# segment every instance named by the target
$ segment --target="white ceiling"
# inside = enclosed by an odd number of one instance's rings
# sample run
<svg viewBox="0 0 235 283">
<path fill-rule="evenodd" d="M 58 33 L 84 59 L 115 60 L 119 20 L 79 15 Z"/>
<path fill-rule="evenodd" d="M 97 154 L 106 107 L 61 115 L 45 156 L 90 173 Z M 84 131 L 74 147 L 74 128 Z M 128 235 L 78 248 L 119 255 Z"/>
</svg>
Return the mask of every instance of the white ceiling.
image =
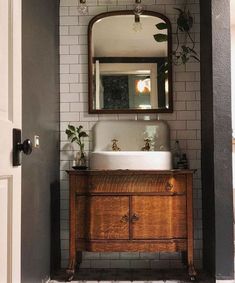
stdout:
<svg viewBox="0 0 235 283">
<path fill-rule="evenodd" d="M 230 0 L 231 14 L 230 12 L 231 18 L 231 25 L 235 25 L 235 0 Z"/>
</svg>

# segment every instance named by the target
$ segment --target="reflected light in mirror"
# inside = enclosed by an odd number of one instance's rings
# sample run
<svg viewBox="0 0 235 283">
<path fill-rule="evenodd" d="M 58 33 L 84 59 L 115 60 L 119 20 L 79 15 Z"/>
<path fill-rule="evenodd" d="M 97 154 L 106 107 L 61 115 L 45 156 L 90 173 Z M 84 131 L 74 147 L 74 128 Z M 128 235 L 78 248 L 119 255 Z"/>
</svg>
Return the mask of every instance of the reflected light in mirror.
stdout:
<svg viewBox="0 0 235 283">
<path fill-rule="evenodd" d="M 148 93 L 148 95 L 151 91 L 151 83 L 149 78 L 142 80 L 138 80 L 137 83 L 137 91 L 141 93 L 145 93 L 143 94 Z"/>
<path fill-rule="evenodd" d="M 139 108 L 142 109 L 151 109 L 151 105 L 139 105 Z"/>
</svg>

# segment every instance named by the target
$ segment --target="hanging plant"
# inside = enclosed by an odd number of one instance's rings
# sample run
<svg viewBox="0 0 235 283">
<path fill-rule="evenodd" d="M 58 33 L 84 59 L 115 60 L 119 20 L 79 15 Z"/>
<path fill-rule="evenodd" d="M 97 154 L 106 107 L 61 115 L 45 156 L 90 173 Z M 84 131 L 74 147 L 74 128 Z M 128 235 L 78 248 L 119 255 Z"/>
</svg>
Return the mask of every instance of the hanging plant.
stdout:
<svg viewBox="0 0 235 283">
<path fill-rule="evenodd" d="M 195 50 L 195 42 L 192 37 L 190 33 L 191 28 L 192 30 L 193 24 L 193 18 L 189 10 L 186 10 L 186 4 L 183 10 L 179 8 L 175 8 L 179 13 L 177 20 L 177 24 L 176 35 L 177 45 L 175 49 L 172 53 L 172 60 L 175 65 L 178 65 L 185 64 L 191 59 L 193 59 L 199 62 L 200 62 L 200 60 L 196 51 Z M 158 33 L 154 35 L 154 39 L 158 42 L 166 42 L 168 39 L 168 34 Z M 160 30 L 166 30 L 167 28 L 167 24 L 163 22 L 156 24 L 157 29 Z M 180 39 L 179 37 L 180 33 L 185 34 L 185 40 L 183 44 L 180 43 Z M 164 65 L 164 69 L 167 69 L 168 65 L 168 63 L 167 62 L 165 67 Z"/>
</svg>

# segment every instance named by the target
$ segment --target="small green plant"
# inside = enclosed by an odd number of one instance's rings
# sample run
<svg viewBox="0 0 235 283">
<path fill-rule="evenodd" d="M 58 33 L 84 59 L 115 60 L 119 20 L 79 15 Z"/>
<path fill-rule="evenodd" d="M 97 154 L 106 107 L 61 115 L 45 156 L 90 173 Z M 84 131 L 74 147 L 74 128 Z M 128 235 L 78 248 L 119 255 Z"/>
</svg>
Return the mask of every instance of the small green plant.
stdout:
<svg viewBox="0 0 235 283">
<path fill-rule="evenodd" d="M 190 33 L 191 30 L 193 26 L 193 18 L 189 10 L 186 9 L 186 5 L 185 4 L 184 10 L 177 8 L 175 8 L 179 13 L 177 20 L 177 28 L 175 33 L 176 35 L 177 45 L 175 49 L 170 55 L 172 58 L 172 62 L 176 65 L 186 64 L 191 58 L 197 61 L 201 61 L 200 60 L 196 51 L 195 50 L 195 42 L 192 37 Z M 164 42 L 168 40 L 168 35 L 163 33 L 158 33 L 154 35 L 153 35 L 155 40 L 158 42 Z M 157 29 L 160 30 L 166 30 L 167 28 L 167 24 L 163 22 L 156 24 Z M 186 36 L 185 37 L 184 43 L 180 43 L 180 39 L 179 35 L 180 33 Z M 167 62 L 165 66 L 163 71 L 167 70 L 169 62 Z"/>
<path fill-rule="evenodd" d="M 85 151 L 84 150 L 84 144 L 83 139 L 86 137 L 88 137 L 88 134 L 83 130 L 83 126 L 76 127 L 72 125 L 68 125 L 68 127 L 65 132 L 67 134 L 68 138 L 72 144 L 74 142 L 78 144 L 79 147 L 81 152 Z"/>
</svg>

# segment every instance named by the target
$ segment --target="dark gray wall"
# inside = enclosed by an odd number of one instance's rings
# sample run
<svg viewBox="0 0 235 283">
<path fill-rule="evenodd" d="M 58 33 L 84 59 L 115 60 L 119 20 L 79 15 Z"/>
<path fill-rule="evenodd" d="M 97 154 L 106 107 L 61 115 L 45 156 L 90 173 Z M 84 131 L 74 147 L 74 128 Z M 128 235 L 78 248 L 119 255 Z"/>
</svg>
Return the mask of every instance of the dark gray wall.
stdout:
<svg viewBox="0 0 235 283">
<path fill-rule="evenodd" d="M 50 275 L 50 189 L 58 185 L 59 175 L 59 106 L 58 73 L 59 63 L 58 22 L 59 6 L 57 0 L 23 0 L 23 13 L 22 17 L 23 25 L 23 103 L 22 107 L 23 113 L 23 138 L 30 138 L 32 141 L 34 135 L 40 135 L 40 149 L 35 149 L 29 157 L 23 156 L 22 175 L 22 282 L 41 283 L 43 279 Z"/>
<path fill-rule="evenodd" d="M 200 0 L 201 16 L 201 47 L 201 98 L 202 132 L 202 171 L 203 201 L 203 236 L 204 258 L 204 268 L 210 272 L 217 279 L 233 279 L 234 274 L 233 235 L 233 206 L 232 183 L 232 140 L 231 117 L 231 73 L 230 50 L 230 0 Z"/>
</svg>

